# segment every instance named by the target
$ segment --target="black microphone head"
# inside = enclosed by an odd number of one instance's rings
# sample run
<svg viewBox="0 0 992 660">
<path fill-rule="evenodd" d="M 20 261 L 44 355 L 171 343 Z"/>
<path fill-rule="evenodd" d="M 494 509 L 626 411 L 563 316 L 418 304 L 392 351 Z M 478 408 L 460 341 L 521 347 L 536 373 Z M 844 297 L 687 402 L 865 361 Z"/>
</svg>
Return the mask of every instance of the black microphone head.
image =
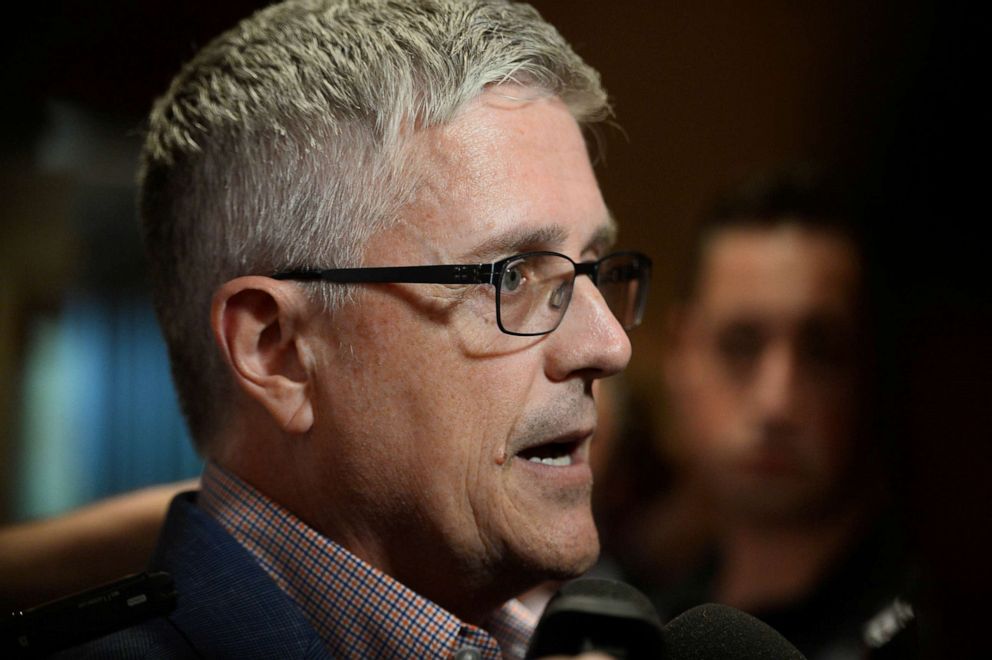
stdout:
<svg viewBox="0 0 992 660">
<path fill-rule="evenodd" d="M 532 638 L 526 658 L 538 658 L 554 655 L 574 655 L 588 651 L 601 651 L 619 659 L 633 660 L 642 658 L 653 660 L 664 657 L 661 622 L 650 600 L 634 587 L 618 581 L 593 578 L 583 578 L 566 583 L 548 602 Z"/>
<path fill-rule="evenodd" d="M 712 603 L 691 608 L 668 623 L 664 628 L 667 657 L 673 660 L 805 660 L 803 655 L 779 633 L 757 618 L 731 607 Z"/>
</svg>

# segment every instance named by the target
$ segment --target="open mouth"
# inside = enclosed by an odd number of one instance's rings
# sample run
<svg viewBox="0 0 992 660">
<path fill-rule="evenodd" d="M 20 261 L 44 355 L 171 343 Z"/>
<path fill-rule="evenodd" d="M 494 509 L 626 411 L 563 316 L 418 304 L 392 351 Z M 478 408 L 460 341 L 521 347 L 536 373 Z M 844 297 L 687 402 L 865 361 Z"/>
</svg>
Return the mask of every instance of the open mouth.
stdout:
<svg viewBox="0 0 992 660">
<path fill-rule="evenodd" d="M 566 467 L 572 465 L 581 441 L 575 440 L 571 441 L 552 442 L 525 449 L 518 453 L 518 457 L 536 463 L 557 467 Z"/>
</svg>

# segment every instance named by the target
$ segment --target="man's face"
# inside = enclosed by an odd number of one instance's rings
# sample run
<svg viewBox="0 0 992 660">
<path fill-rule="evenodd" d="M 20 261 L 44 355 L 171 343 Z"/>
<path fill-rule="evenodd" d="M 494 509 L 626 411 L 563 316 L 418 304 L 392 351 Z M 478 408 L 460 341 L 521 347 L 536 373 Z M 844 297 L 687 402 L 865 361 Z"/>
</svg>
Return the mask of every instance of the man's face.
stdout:
<svg viewBox="0 0 992 660">
<path fill-rule="evenodd" d="M 676 344 L 666 371 L 676 415 L 684 433 L 686 457 L 725 513 L 760 520 L 787 520 L 815 516 L 830 508 L 847 472 L 853 441 L 857 387 L 855 346 L 857 290 L 860 276 L 858 255 L 849 240 L 838 234 L 786 224 L 771 228 L 730 228 L 717 232 L 706 244 L 696 293 L 678 324 Z"/>
<path fill-rule="evenodd" d="M 328 322 L 317 357 L 326 376 L 318 386 L 317 424 L 323 455 L 317 468 L 326 472 L 333 502 L 347 502 L 347 509 L 326 513 L 330 535 L 417 590 L 447 605 L 464 593 L 484 594 L 487 589 L 527 586 L 547 577 L 572 576 L 591 566 L 599 550 L 590 510 L 591 475 L 587 460 L 588 440 L 597 424 L 591 382 L 625 367 L 631 352 L 627 337 L 589 278 L 580 277 L 562 324 L 550 335 L 526 338 L 502 334 L 495 323 L 495 288 L 489 285 L 364 285 L 357 301 Z M 606 248 L 611 226 L 577 125 L 562 102 L 548 97 L 520 103 L 490 90 L 447 127 L 426 131 L 419 146 L 426 169 L 425 183 L 398 226 L 375 238 L 367 247 L 366 265 L 411 265 L 491 262 L 522 251 L 553 249 L 576 260 L 597 258 Z"/>
</svg>

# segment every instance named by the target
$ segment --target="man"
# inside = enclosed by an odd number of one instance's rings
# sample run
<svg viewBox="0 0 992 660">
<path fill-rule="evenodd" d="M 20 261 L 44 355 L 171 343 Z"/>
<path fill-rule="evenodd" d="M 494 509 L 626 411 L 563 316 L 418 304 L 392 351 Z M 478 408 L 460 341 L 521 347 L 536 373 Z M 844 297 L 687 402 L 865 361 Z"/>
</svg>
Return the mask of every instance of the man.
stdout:
<svg viewBox="0 0 992 660">
<path fill-rule="evenodd" d="M 863 657 L 862 626 L 902 591 L 904 574 L 903 554 L 890 524 L 884 523 L 885 489 L 880 447 L 864 422 L 862 407 L 869 393 L 864 368 L 869 356 L 862 315 L 864 264 L 855 221 L 859 214 L 850 189 L 802 167 L 755 178 L 724 197 L 701 227 L 683 301 L 673 315 L 673 339 L 665 370 L 686 472 L 704 494 L 716 516 L 715 560 L 686 584 L 665 594 L 662 607 L 670 616 L 698 602 L 715 600 L 755 613 L 780 631 L 810 657 Z"/>
<path fill-rule="evenodd" d="M 589 505 L 588 441 L 597 425 L 591 383 L 624 368 L 631 352 L 625 330 L 639 322 L 650 262 L 640 254 L 606 255 L 615 230 L 593 175 L 580 127 L 609 112 L 597 76 L 529 6 L 493 1 L 292 0 L 261 11 L 209 44 L 182 70 L 151 114 L 141 177 L 141 207 L 158 308 L 183 406 L 198 447 L 208 459 L 199 494 L 180 496 L 173 504 L 152 566 L 174 575 L 179 601 L 174 614 L 101 641 L 97 653 L 197 654 L 203 657 L 516 657 L 524 651 L 532 622 L 512 597 L 545 580 L 577 576 L 593 564 L 599 547 Z"/>
</svg>

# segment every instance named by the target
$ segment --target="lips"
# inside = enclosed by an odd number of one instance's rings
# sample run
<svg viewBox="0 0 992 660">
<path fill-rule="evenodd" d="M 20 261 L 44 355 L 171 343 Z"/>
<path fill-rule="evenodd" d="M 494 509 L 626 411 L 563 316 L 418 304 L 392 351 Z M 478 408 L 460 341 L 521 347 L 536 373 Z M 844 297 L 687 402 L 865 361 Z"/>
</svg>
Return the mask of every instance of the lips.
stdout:
<svg viewBox="0 0 992 660">
<path fill-rule="evenodd" d="M 519 457 L 532 462 L 559 467 L 567 466 L 573 464 L 573 454 L 575 454 L 578 448 L 578 441 L 572 441 L 570 442 L 553 442 L 526 449 L 517 454 Z"/>
<path fill-rule="evenodd" d="M 532 444 L 523 448 L 516 452 L 515 457 L 537 464 L 553 467 L 567 467 L 584 462 L 589 439 L 592 435 L 592 431 L 577 431 L 549 441 Z"/>
</svg>

